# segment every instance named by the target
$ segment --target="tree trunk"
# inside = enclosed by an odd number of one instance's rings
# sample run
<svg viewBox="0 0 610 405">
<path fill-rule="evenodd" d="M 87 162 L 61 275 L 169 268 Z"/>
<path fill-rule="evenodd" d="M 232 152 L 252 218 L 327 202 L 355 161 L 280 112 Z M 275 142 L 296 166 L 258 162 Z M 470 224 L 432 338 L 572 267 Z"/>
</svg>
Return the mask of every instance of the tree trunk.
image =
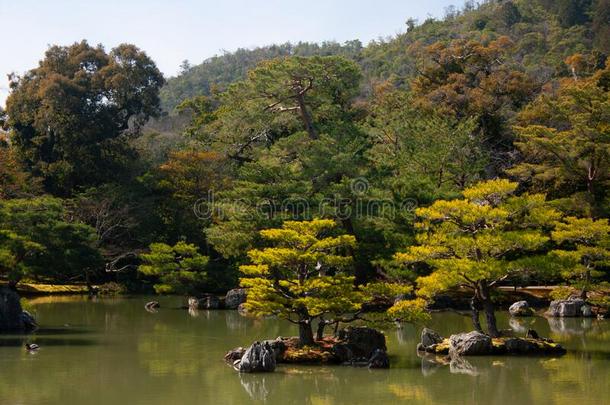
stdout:
<svg viewBox="0 0 610 405">
<path fill-rule="evenodd" d="M 311 346 L 314 344 L 314 340 L 312 328 L 310 320 L 304 320 L 299 322 L 299 342 L 300 346 Z"/>
<path fill-rule="evenodd" d="M 324 336 L 324 330 L 327 324 L 327 321 L 323 319 L 320 319 L 320 320 L 317 327 L 316 338 L 318 341 L 322 340 Z"/>
<path fill-rule="evenodd" d="M 310 138 L 314 140 L 318 139 L 318 135 L 316 130 L 313 124 L 313 120 L 308 110 L 304 99 L 304 95 L 300 94 L 296 98 L 299 108 L 299 112 L 304 125 L 307 132 Z"/>
<path fill-rule="evenodd" d="M 479 303 L 476 297 L 473 297 L 470 302 L 471 311 L 473 326 L 476 331 L 483 333 L 483 332 L 479 319 Z"/>
<path fill-rule="evenodd" d="M 480 293 L 483 306 L 485 312 L 488 334 L 492 337 L 499 337 L 500 335 L 497 326 L 496 318 L 495 317 L 494 306 L 489 293 L 489 287 L 485 280 L 480 283 L 481 295 Z"/>
</svg>

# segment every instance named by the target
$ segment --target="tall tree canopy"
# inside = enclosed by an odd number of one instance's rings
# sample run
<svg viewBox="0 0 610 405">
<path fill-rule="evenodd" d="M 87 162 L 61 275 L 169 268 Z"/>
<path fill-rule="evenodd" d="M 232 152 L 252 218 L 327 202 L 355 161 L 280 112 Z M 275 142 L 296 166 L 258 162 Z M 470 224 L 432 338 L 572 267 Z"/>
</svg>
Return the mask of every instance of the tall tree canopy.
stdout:
<svg viewBox="0 0 610 405">
<path fill-rule="evenodd" d="M 128 143 L 129 138 L 139 134 L 141 125 L 151 116 L 159 112 L 159 89 L 165 81 L 152 60 L 142 51 L 132 45 L 123 44 L 106 53 L 102 46 L 92 47 L 85 41 L 68 46 L 51 46 L 37 68 L 31 70 L 21 77 L 14 76 L 11 81 L 11 93 L 7 101 L 8 123 L 12 130 L 12 139 L 22 158 L 34 174 L 43 177 L 46 190 L 59 195 L 69 195 L 75 188 L 93 185 L 115 178 L 135 155 Z"/>
</svg>

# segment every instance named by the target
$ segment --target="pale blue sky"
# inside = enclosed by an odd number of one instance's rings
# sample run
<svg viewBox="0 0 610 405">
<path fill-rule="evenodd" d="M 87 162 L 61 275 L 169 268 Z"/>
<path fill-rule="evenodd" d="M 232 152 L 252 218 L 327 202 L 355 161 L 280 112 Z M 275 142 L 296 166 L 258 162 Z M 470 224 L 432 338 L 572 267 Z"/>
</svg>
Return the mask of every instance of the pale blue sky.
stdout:
<svg viewBox="0 0 610 405">
<path fill-rule="evenodd" d="M 123 42 L 134 43 L 149 54 L 166 76 L 175 75 L 182 60 L 187 59 L 196 64 L 213 55 L 243 47 L 247 48 L 275 43 L 305 41 L 318 42 L 326 40 L 344 41 L 358 38 L 364 43 L 404 31 L 406 19 L 413 18 L 423 20 L 428 16 L 441 17 L 446 6 L 463 4 L 463 0 L 263 0 L 98 0 L 0 0 L 0 24 L 2 31 L 0 66 L 0 105 L 4 104 L 8 89 L 6 75 L 11 72 L 21 73 L 36 66 L 49 44 L 67 45 L 85 38 L 92 44 L 102 43 L 109 49 Z"/>
</svg>

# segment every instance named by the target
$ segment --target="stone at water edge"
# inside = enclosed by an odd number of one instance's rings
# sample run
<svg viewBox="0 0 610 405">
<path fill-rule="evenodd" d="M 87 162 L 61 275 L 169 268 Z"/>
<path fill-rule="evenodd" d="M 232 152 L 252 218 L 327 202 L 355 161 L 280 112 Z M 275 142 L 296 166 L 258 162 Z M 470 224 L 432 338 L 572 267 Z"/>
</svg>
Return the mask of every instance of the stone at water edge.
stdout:
<svg viewBox="0 0 610 405">
<path fill-rule="evenodd" d="M 226 293 L 225 300 L 225 308 L 230 309 L 237 309 L 241 304 L 246 302 L 247 296 L 247 290 L 243 288 L 238 288 L 230 290 Z"/>
<path fill-rule="evenodd" d="M 417 346 L 417 350 L 424 351 L 428 348 L 436 344 L 442 343 L 443 339 L 438 333 L 433 330 L 428 328 L 424 328 L 421 333 L 420 342 Z"/>
<path fill-rule="evenodd" d="M 238 371 L 247 373 L 260 372 L 273 372 L 276 367 L 276 361 L 274 352 L 268 342 L 260 342 L 256 341 L 246 351 L 239 362 L 235 364 Z"/>
<path fill-rule="evenodd" d="M 390 363 L 389 358 L 386 351 L 380 349 L 376 349 L 373 353 L 371 357 L 368 362 L 368 368 L 373 369 L 385 369 L 390 368 Z"/>
<path fill-rule="evenodd" d="M 489 336 L 477 331 L 471 331 L 473 332 L 451 335 L 449 339 L 450 344 L 449 349 L 450 357 L 466 355 L 464 356 L 475 355 L 488 355 L 493 351 L 492 340 Z"/>
<path fill-rule="evenodd" d="M 242 347 L 238 347 L 238 348 L 233 349 L 226 353 L 224 357 L 224 360 L 230 364 L 234 364 L 236 360 L 241 360 L 246 351 L 246 349 Z"/>
<path fill-rule="evenodd" d="M 160 308 L 160 306 L 159 302 L 155 301 L 151 301 L 151 302 L 146 303 L 144 307 L 148 311 L 154 310 Z"/>
<path fill-rule="evenodd" d="M 547 316 L 554 317 L 588 317 L 592 316 L 592 312 L 590 306 L 586 304 L 584 300 L 580 298 L 572 298 L 565 300 L 556 300 L 551 302 L 548 310 L 546 313 Z"/>
<path fill-rule="evenodd" d="M 209 310 L 212 309 L 221 309 L 223 305 L 220 299 L 214 295 L 207 295 L 201 298 L 190 297 L 188 300 L 188 307 L 191 309 Z"/>
<path fill-rule="evenodd" d="M 376 349 L 387 351 L 386 343 L 384 334 L 374 329 L 366 327 L 347 327 L 339 332 L 339 340 L 346 344 L 353 354 L 354 357 L 368 360 Z"/>
<path fill-rule="evenodd" d="M 534 312 L 529 305 L 527 301 L 523 300 L 522 301 L 518 301 L 512 304 L 509 308 L 509 312 L 512 316 L 519 317 L 531 316 Z"/>
<path fill-rule="evenodd" d="M 29 332 L 37 328 L 37 325 L 32 315 L 22 310 L 19 296 L 16 292 L 6 288 L 0 288 L 0 332 Z"/>
</svg>

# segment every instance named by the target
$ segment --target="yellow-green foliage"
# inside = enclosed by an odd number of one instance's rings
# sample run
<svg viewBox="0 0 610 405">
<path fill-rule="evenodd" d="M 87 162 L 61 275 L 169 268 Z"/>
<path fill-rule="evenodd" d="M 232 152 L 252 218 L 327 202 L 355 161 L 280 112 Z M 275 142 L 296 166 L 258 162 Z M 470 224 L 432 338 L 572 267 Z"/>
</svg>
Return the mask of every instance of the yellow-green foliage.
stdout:
<svg viewBox="0 0 610 405">
<path fill-rule="evenodd" d="M 390 317 L 401 322 L 410 323 L 421 323 L 431 318 L 425 308 L 426 304 L 425 299 L 418 298 L 413 300 L 402 300 L 395 303 L 387 312 Z"/>
<path fill-rule="evenodd" d="M 286 221 L 280 229 L 268 229 L 260 232 L 261 236 L 275 246 L 262 249 L 255 249 L 248 252 L 252 264 L 240 266 L 240 270 L 244 276 L 241 280 L 241 285 L 249 289 L 246 307 L 252 315 L 278 315 L 291 320 L 313 318 L 326 314 L 341 314 L 358 311 L 365 299 L 365 294 L 354 289 L 354 279 L 350 274 L 352 259 L 348 254 L 350 248 L 355 248 L 355 238 L 350 235 L 332 235 L 336 224 L 333 220 L 316 219 L 302 222 Z"/>
<path fill-rule="evenodd" d="M 547 231 L 560 216 L 559 212 L 548 206 L 543 195 L 513 195 L 518 184 L 500 179 L 478 184 L 465 190 L 463 194 L 465 198 L 451 201 L 439 200 L 429 207 L 418 209 L 416 213 L 419 219 L 416 227 L 421 231 L 417 238 L 419 244 L 395 255 L 396 259 L 406 265 L 424 262 L 434 269 L 428 276 L 418 278 L 418 295 L 429 298 L 441 291 L 460 285 L 476 288 L 478 283 L 483 282 L 493 285 L 493 281 L 515 274 L 543 269 L 544 258 L 534 254 L 550 241 Z"/>
<path fill-rule="evenodd" d="M 551 256 L 555 258 L 561 267 L 561 273 L 564 278 L 571 281 L 573 285 L 585 291 L 594 289 L 595 279 L 599 278 L 605 274 L 599 270 L 610 265 L 610 226 L 607 219 L 594 220 L 589 218 L 582 218 L 568 217 L 557 223 L 555 229 L 551 234 L 554 241 L 565 249 L 552 251 Z"/>
<path fill-rule="evenodd" d="M 206 274 L 205 269 L 208 262 L 208 257 L 200 254 L 197 247 L 194 245 L 181 241 L 172 246 L 162 243 L 154 243 L 150 245 L 150 253 L 140 255 L 144 264 L 138 267 L 138 271 L 143 274 L 154 278 L 156 282 L 154 286 L 156 292 L 160 294 L 171 293 L 191 293 L 197 290 L 206 280 Z"/>
</svg>

